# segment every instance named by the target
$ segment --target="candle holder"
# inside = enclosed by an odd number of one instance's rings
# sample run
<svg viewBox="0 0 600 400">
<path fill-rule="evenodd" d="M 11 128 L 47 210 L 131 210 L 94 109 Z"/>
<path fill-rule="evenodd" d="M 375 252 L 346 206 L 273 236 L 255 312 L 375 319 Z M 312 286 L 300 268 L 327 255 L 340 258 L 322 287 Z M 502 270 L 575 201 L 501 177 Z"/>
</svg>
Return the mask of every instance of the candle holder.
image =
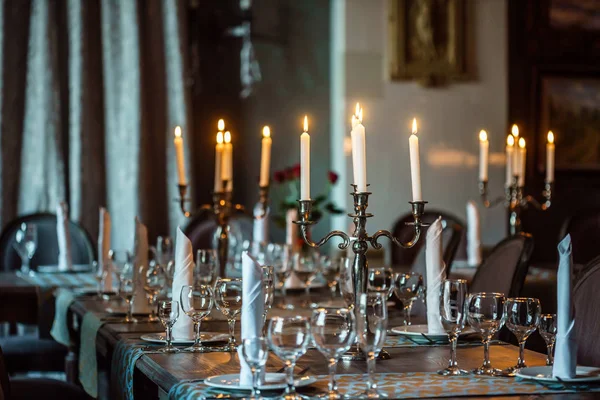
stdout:
<svg viewBox="0 0 600 400">
<path fill-rule="evenodd" d="M 349 235 L 342 231 L 336 230 L 330 232 L 318 242 L 312 241 L 308 234 L 308 227 L 316 223 L 311 218 L 311 212 L 314 201 L 310 200 L 298 200 L 300 220 L 293 222 L 300 225 L 303 238 L 306 244 L 313 248 L 321 247 L 334 237 L 340 237 L 343 241 L 337 245 L 339 249 L 347 249 L 351 242 L 354 255 L 352 271 L 353 276 L 354 308 L 358 307 L 360 299 L 360 294 L 367 292 L 367 271 L 368 267 L 367 252 L 370 244 L 374 249 L 381 249 L 382 245 L 378 241 L 382 236 L 390 239 L 394 244 L 403 248 L 411 248 L 417 243 L 421 235 L 422 228 L 428 225 L 421 221 L 427 201 L 410 202 L 414 221 L 406 224 L 414 227 L 413 238 L 407 242 L 403 242 L 395 237 L 388 230 L 379 230 L 371 236 L 367 233 L 367 219 L 373 217 L 373 214 L 367 212 L 369 196 L 372 192 L 358 192 L 356 185 L 351 185 L 353 189 L 352 195 L 354 202 L 354 212 L 347 215 L 353 219 L 355 228 L 353 234 Z M 364 356 L 360 352 L 352 351 L 342 357 L 347 360 L 365 360 Z M 381 359 L 389 358 L 389 353 L 381 351 Z"/>
<path fill-rule="evenodd" d="M 538 202 L 533 196 L 529 195 L 524 196 L 524 187 L 518 185 L 518 176 L 513 176 L 511 184 L 505 186 L 505 196 L 497 198 L 491 201 L 488 198 L 488 181 L 479 181 L 479 190 L 483 204 L 487 209 L 502 204 L 508 209 L 510 215 L 509 218 L 510 234 L 514 235 L 521 232 L 521 212 L 532 206 L 536 209 L 542 211 L 548 210 L 551 206 L 553 183 L 546 180 L 542 195 L 544 199 L 543 203 Z"/>
</svg>

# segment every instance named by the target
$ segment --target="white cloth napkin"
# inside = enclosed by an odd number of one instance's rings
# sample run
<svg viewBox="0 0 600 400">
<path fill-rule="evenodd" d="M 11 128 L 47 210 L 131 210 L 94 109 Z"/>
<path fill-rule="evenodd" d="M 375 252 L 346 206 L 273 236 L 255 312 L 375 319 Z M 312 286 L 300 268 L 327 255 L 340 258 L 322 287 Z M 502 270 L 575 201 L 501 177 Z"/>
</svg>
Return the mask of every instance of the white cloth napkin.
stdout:
<svg viewBox="0 0 600 400">
<path fill-rule="evenodd" d="M 445 265 L 443 259 L 442 232 L 442 225 L 441 216 L 431 224 L 428 229 L 426 237 L 426 265 L 427 287 L 426 304 L 427 302 L 427 316 L 428 332 L 431 334 L 441 334 L 446 333 L 440 319 L 440 289 L 442 281 L 445 279 Z"/>
<path fill-rule="evenodd" d="M 172 299 L 181 302 L 180 296 L 181 290 L 183 286 L 193 285 L 194 281 L 194 271 L 195 265 L 193 255 L 193 250 L 191 242 L 178 226 L 177 231 L 175 253 L 175 269 L 173 277 L 172 292 Z M 180 305 L 180 316 L 173 327 L 173 338 L 190 338 L 194 337 L 193 326 L 193 321 L 184 314 L 181 304 Z"/>
<path fill-rule="evenodd" d="M 248 252 L 244 252 L 242 256 L 242 298 L 241 321 L 241 336 L 242 340 L 258 337 L 262 337 L 265 290 L 263 284 L 263 278 L 262 267 Z M 251 369 L 244 360 L 241 347 L 237 348 L 240 361 L 240 383 L 243 385 L 248 384 L 252 384 L 252 376 Z M 261 373 L 261 382 L 264 382 L 264 368 Z"/>
<path fill-rule="evenodd" d="M 474 267 L 479 266 L 482 260 L 481 249 L 481 238 L 480 217 L 478 208 L 475 202 L 469 199 L 466 206 L 467 224 L 467 257 L 468 265 Z"/>
<path fill-rule="evenodd" d="M 572 281 L 571 283 L 572 271 L 572 257 L 571 236 L 569 234 L 558 244 L 559 259 L 559 263 L 557 275 L 557 327 L 553 373 L 553 377 L 564 378 L 572 378 L 576 376 L 577 352 L 577 344 L 575 340 L 574 323 L 574 319 L 571 301 Z"/>
<path fill-rule="evenodd" d="M 261 205 L 257 204 L 253 211 L 254 218 L 253 223 L 253 242 L 258 243 L 268 243 L 269 229 L 269 217 L 270 211 L 268 207 L 263 216 L 263 210 Z"/>
<path fill-rule="evenodd" d="M 146 314 L 151 312 L 151 308 L 148 302 L 144 288 L 145 278 L 148 268 L 148 253 L 149 249 L 148 242 L 147 228 L 136 216 L 135 221 L 134 257 L 134 275 L 136 280 L 135 285 L 135 291 L 133 299 L 133 312 Z"/>
<path fill-rule="evenodd" d="M 106 273 L 103 290 L 106 292 L 111 291 L 113 287 L 112 264 L 108 254 L 109 254 L 111 243 L 111 221 L 109 212 L 102 206 L 99 211 L 99 223 L 98 246 L 98 262 L 102 267 L 102 273 Z"/>
<path fill-rule="evenodd" d="M 57 207 L 57 232 L 59 252 L 58 259 L 58 271 L 67 271 L 72 270 L 72 265 L 71 250 L 69 229 L 68 206 L 65 202 L 61 202 Z"/>
</svg>

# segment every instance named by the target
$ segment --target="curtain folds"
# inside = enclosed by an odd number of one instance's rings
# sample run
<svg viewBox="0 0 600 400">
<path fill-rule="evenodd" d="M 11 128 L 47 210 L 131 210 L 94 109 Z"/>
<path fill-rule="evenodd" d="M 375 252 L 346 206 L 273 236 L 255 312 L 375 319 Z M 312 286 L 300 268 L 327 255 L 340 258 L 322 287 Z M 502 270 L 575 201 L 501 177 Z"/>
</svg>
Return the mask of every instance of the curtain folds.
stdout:
<svg viewBox="0 0 600 400">
<path fill-rule="evenodd" d="M 0 0 L 0 128 L 0 223 L 2 227 L 17 215 L 40 211 L 54 211 L 58 201 L 68 199 L 72 219 L 80 222 L 96 238 L 98 227 L 98 206 L 106 205 L 112 214 L 114 247 L 133 248 L 134 216 L 139 215 L 148 227 L 150 236 L 172 234 L 183 221 L 174 199 L 177 195 L 174 147 L 172 142 L 174 126 L 181 125 L 185 133 L 191 131 L 188 116 L 189 98 L 185 84 L 185 0 Z"/>
</svg>

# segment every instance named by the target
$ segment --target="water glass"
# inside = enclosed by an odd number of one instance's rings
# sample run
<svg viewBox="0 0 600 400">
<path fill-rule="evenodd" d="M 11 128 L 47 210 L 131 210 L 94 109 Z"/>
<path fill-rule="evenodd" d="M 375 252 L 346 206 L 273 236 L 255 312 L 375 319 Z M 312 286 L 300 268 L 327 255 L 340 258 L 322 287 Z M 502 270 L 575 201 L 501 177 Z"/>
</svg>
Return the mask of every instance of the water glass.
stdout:
<svg viewBox="0 0 600 400">
<path fill-rule="evenodd" d="M 450 279 L 442 281 L 440 297 L 440 316 L 442 324 L 449 337 L 450 349 L 450 359 L 448 367 L 437 372 L 441 375 L 449 375 L 456 376 L 469 374 L 468 372 L 459 368 L 456 359 L 456 350 L 458 337 L 460 333 L 464 328 L 466 321 L 465 307 L 467 298 L 467 281 L 462 279 L 450 280 Z"/>
<path fill-rule="evenodd" d="M 342 266 L 345 262 L 346 257 L 343 257 L 335 259 L 325 255 L 322 255 L 319 260 L 320 264 L 320 269 L 321 273 L 325 279 L 330 290 L 331 296 L 335 297 L 337 290 L 340 277 L 340 273 Z"/>
<path fill-rule="evenodd" d="M 180 293 L 180 303 L 185 314 L 192 320 L 194 324 L 195 340 L 193 345 L 185 349 L 186 351 L 195 352 L 205 352 L 210 350 L 201 344 L 201 325 L 202 319 L 209 315 L 212 309 L 214 303 L 213 296 L 213 292 L 211 287 L 207 285 L 196 284 L 193 286 L 183 286 Z"/>
<path fill-rule="evenodd" d="M 13 246 L 22 260 L 22 263 L 20 271 L 25 274 L 29 274 L 33 271 L 30 270 L 30 262 L 37 248 L 37 226 L 32 223 L 27 223 L 23 222 L 20 226 L 15 235 L 15 242 Z"/>
<path fill-rule="evenodd" d="M 110 261 L 106 260 L 104 264 L 105 268 L 102 263 L 95 261 L 92 262 L 92 267 L 94 278 L 96 282 L 97 294 L 98 299 L 103 299 L 104 284 L 108 275 L 110 268 Z"/>
<path fill-rule="evenodd" d="M 162 266 L 160 267 L 166 268 L 167 264 L 173 259 L 174 253 L 174 247 L 172 238 L 168 236 L 157 236 L 157 245 L 155 251 L 156 261 Z"/>
<path fill-rule="evenodd" d="M 525 368 L 524 351 L 527 338 L 535 331 L 539 323 L 541 312 L 541 306 L 539 300 L 535 298 L 508 298 L 505 303 L 505 310 L 504 311 L 506 319 L 505 323 L 507 327 L 516 337 L 519 345 L 519 355 L 517 365 L 509 368 L 504 372 L 514 376 L 516 369 Z"/>
<path fill-rule="evenodd" d="M 477 331 L 481 333 L 484 350 L 484 361 L 482 366 L 472 371 L 475 375 L 488 375 L 493 376 L 498 375 L 502 375 L 502 371 L 492 367 L 489 357 L 489 343 L 493 335 L 501 328 L 505 321 L 504 304 L 506 299 L 503 293 L 497 293 L 482 292 L 469 295 L 467 303 L 467 319 L 470 326 Z"/>
<path fill-rule="evenodd" d="M 313 311 L 311 322 L 311 330 L 316 347 L 328 361 L 330 378 L 328 387 L 329 391 L 325 397 L 332 399 L 340 399 L 344 397 L 339 394 L 335 377 L 337 365 L 339 360 L 345 352 L 347 352 L 355 341 L 355 331 L 356 327 L 354 313 L 346 308 L 318 308 Z"/>
<path fill-rule="evenodd" d="M 262 281 L 265 292 L 264 306 L 263 315 L 263 326 L 265 325 L 268 311 L 270 310 L 273 304 L 274 298 L 274 267 L 266 265 L 261 267 L 262 269 Z"/>
<path fill-rule="evenodd" d="M 286 391 L 283 397 L 287 400 L 300 400 L 303 398 L 296 393 L 294 381 L 294 370 L 297 360 L 306 353 L 311 339 L 311 332 L 309 318 L 298 316 L 294 317 L 275 317 L 270 320 L 268 334 L 268 338 L 270 347 L 279 358 L 284 361 L 286 365 L 287 385 Z"/>
<path fill-rule="evenodd" d="M 132 263 L 132 257 L 130 253 L 126 250 L 120 250 L 110 249 L 108 254 L 117 278 L 118 283 L 117 294 L 120 295 L 121 288 L 121 284 L 123 273 L 128 266 Z"/>
<path fill-rule="evenodd" d="M 310 295 L 310 287 L 313 281 L 319 272 L 318 267 L 319 265 L 318 260 L 319 254 L 315 251 L 310 250 L 308 251 L 294 254 L 294 260 L 293 264 L 294 272 L 299 279 L 305 284 L 305 293 L 307 297 Z"/>
<path fill-rule="evenodd" d="M 360 296 L 356 315 L 357 339 L 361 350 L 367 359 L 368 381 L 368 385 L 366 390 L 361 396 L 371 398 L 376 398 L 385 397 L 385 395 L 379 392 L 375 379 L 375 375 L 376 359 L 382 349 L 386 337 L 388 316 L 387 309 L 387 293 L 377 292 L 359 294 Z"/>
<path fill-rule="evenodd" d="M 167 286 L 167 279 L 163 268 L 158 263 L 151 263 L 145 273 L 144 282 L 144 290 L 146 293 L 151 309 L 151 313 L 147 320 L 152 321 L 157 321 L 158 319 L 156 311 L 157 300 L 159 296 Z M 143 274 L 143 267 L 139 267 L 140 274 Z"/>
<path fill-rule="evenodd" d="M 261 371 L 264 367 L 268 358 L 268 343 L 266 339 L 267 338 L 259 337 L 243 339 L 242 344 L 242 356 L 250 368 L 252 373 L 252 392 L 250 400 L 256 400 L 261 399 L 259 387 L 259 379 Z"/>
<path fill-rule="evenodd" d="M 542 314 L 540 318 L 538 325 L 538 330 L 540 334 L 546 343 L 547 347 L 547 356 L 546 365 L 550 366 L 553 365 L 553 355 L 555 340 L 556 340 L 557 324 L 556 314 Z"/>
<path fill-rule="evenodd" d="M 135 277 L 133 264 L 127 264 L 121 272 L 119 280 L 120 284 L 119 295 L 126 301 L 127 305 L 127 313 L 124 322 L 127 323 L 136 323 L 137 321 L 133 316 L 133 307 L 134 297 L 136 286 L 136 281 Z"/>
<path fill-rule="evenodd" d="M 166 329 L 166 343 L 164 347 L 158 349 L 159 352 L 170 353 L 179 352 L 179 349 L 175 348 L 172 344 L 172 328 L 179 316 L 179 302 L 175 301 L 160 301 L 158 309 L 158 314 L 160 321 Z"/>
<path fill-rule="evenodd" d="M 397 273 L 395 276 L 394 291 L 399 300 L 401 300 L 403 304 L 404 316 L 404 322 L 405 328 L 411 325 L 411 312 L 414 301 L 423 296 L 425 289 L 423 276 L 415 272 L 410 272 L 408 273 Z"/>
<path fill-rule="evenodd" d="M 369 267 L 367 273 L 367 292 L 379 292 L 386 293 L 388 298 L 393 294 L 394 288 L 394 280 L 393 273 L 391 269 L 387 267 Z"/>
<path fill-rule="evenodd" d="M 353 271 L 353 263 L 351 259 L 345 258 L 344 263 L 340 265 L 342 269 L 341 269 L 339 281 L 340 291 L 345 304 L 350 310 L 354 309 L 355 298 L 354 294 Z"/>
<path fill-rule="evenodd" d="M 218 258 L 217 251 L 212 249 L 201 249 L 197 251 L 196 264 L 195 278 L 198 283 L 205 285 L 213 285 L 215 281 L 216 277 L 218 273 Z"/>
<path fill-rule="evenodd" d="M 216 307 L 228 320 L 229 332 L 230 336 L 229 341 L 225 348 L 226 351 L 236 352 L 235 325 L 236 317 L 241 313 L 242 301 L 242 279 L 236 278 L 218 278 L 214 288 L 215 303 Z"/>
<path fill-rule="evenodd" d="M 257 242 L 246 240 L 244 240 L 242 244 L 242 252 L 247 251 L 252 257 L 256 259 L 259 264 L 264 264 L 266 260 L 267 244 L 262 242 Z"/>
</svg>

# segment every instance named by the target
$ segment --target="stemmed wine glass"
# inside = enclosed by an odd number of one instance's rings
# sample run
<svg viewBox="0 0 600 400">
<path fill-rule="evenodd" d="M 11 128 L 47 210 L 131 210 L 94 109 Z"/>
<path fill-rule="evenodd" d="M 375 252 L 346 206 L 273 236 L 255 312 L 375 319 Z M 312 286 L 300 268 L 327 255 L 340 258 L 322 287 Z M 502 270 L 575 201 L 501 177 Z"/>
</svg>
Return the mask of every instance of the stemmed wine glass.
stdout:
<svg viewBox="0 0 600 400">
<path fill-rule="evenodd" d="M 341 266 L 344 265 L 346 257 L 336 258 L 338 259 L 333 259 L 326 255 L 322 255 L 319 260 L 320 264 L 320 270 L 328 285 L 332 297 L 335 297 L 337 290 L 340 277 Z"/>
<path fill-rule="evenodd" d="M 542 314 L 540 318 L 538 325 L 538 330 L 540 334 L 544 340 L 547 346 L 547 356 L 546 365 L 550 366 L 553 365 L 553 353 L 555 341 L 556 340 L 557 324 L 556 314 Z"/>
<path fill-rule="evenodd" d="M 305 294 L 307 298 L 310 294 L 310 288 L 313 281 L 318 273 L 318 253 L 315 251 L 309 251 L 304 253 L 298 253 L 294 254 L 294 260 L 293 264 L 294 272 L 299 279 L 305 284 Z"/>
<path fill-rule="evenodd" d="M 394 290 L 394 281 L 393 274 L 391 269 L 386 267 L 369 267 L 367 274 L 367 292 L 379 292 L 386 293 L 388 298 L 393 294 Z"/>
<path fill-rule="evenodd" d="M 242 279 L 238 278 L 218 278 L 214 288 L 215 303 L 216 307 L 228 320 L 230 338 L 224 350 L 233 352 L 237 351 L 236 347 L 235 328 L 236 317 L 241 313 L 242 301 Z"/>
<path fill-rule="evenodd" d="M 200 284 L 209 285 L 213 285 L 218 271 L 218 259 L 216 250 L 212 249 L 200 249 L 197 251 L 196 264 L 196 279 Z"/>
<path fill-rule="evenodd" d="M 158 319 L 156 311 L 157 299 L 160 294 L 167 286 L 167 279 L 163 268 L 157 263 L 151 263 L 146 272 L 144 278 L 144 290 L 146 293 L 151 308 L 151 312 L 148 318 L 149 321 L 157 321 Z M 139 267 L 140 274 L 143 274 L 143 267 Z"/>
<path fill-rule="evenodd" d="M 104 268 L 103 264 L 97 261 L 92 261 L 92 267 L 94 278 L 96 282 L 97 294 L 97 299 L 103 299 L 104 284 L 109 272 L 109 268 Z M 107 259 L 104 263 L 107 267 L 109 266 L 109 262 Z"/>
<path fill-rule="evenodd" d="M 524 351 L 527 338 L 535 331 L 539 323 L 541 311 L 541 306 L 539 300 L 535 298 L 508 298 L 504 305 L 505 309 L 504 311 L 506 320 L 505 323 L 508 329 L 516 336 L 519 346 L 519 355 L 517 365 L 509 368 L 504 372 L 510 376 L 514 376 L 517 369 L 525 368 Z"/>
<path fill-rule="evenodd" d="M 259 379 L 262 368 L 265 366 L 268 358 L 268 343 L 266 339 L 267 338 L 259 337 L 243 339 L 242 344 L 242 355 L 250 368 L 252 373 L 252 391 L 250 400 L 257 400 L 261 399 L 259 387 Z"/>
<path fill-rule="evenodd" d="M 293 259 L 291 246 L 283 244 L 278 244 L 272 243 L 267 246 L 267 262 L 273 266 L 277 287 L 280 291 L 284 300 L 286 297 L 286 283 L 292 272 L 292 265 Z M 294 307 L 283 300 L 277 307 L 285 309 L 290 309 Z"/>
<path fill-rule="evenodd" d="M 311 322 L 311 329 L 314 341 L 317 348 L 327 359 L 329 363 L 329 370 L 330 378 L 328 386 L 329 390 L 323 397 L 330 399 L 339 399 L 344 398 L 338 391 L 335 375 L 338 361 L 346 351 L 347 352 L 355 341 L 355 320 L 354 313 L 346 308 L 318 308 L 313 311 Z"/>
<path fill-rule="evenodd" d="M 156 262 L 157 262 L 162 266 L 160 267 L 166 268 L 167 264 L 173 259 L 174 254 L 174 250 L 173 241 L 171 237 L 167 236 L 157 236 L 157 245 L 155 249 Z"/>
<path fill-rule="evenodd" d="M 130 253 L 126 250 L 118 250 L 110 249 L 108 255 L 117 276 L 118 284 L 117 295 L 120 295 L 121 289 L 122 284 L 123 274 L 127 266 L 132 263 L 132 258 Z"/>
<path fill-rule="evenodd" d="M 23 222 L 15 234 L 15 242 L 12 244 L 22 261 L 20 272 L 24 274 L 32 274 L 33 272 L 30 268 L 30 262 L 34 255 L 37 248 L 37 226 L 32 223 L 27 223 Z"/>
<path fill-rule="evenodd" d="M 311 337 L 310 323 L 307 317 L 296 316 L 294 317 L 275 317 L 271 319 L 269 325 L 268 338 L 271 348 L 279 358 L 283 360 L 286 364 L 287 386 L 285 394 L 283 397 L 286 400 L 300 400 L 303 398 L 295 391 L 294 374 L 294 370 L 297 360 L 307 352 Z"/>
<path fill-rule="evenodd" d="M 158 309 L 158 314 L 160 321 L 166 329 L 166 343 L 164 347 L 157 350 L 160 352 L 169 353 L 180 352 L 176 347 L 172 346 L 172 328 L 179 316 L 179 301 L 160 301 Z"/>
<path fill-rule="evenodd" d="M 505 321 L 504 304 L 506 300 L 504 294 L 496 293 L 481 292 L 469 295 L 467 306 L 467 319 L 470 326 L 481 333 L 484 350 L 484 361 L 482 366 L 472 371 L 475 375 L 488 375 L 493 376 L 502 374 L 501 370 L 492 367 L 489 357 L 489 344 L 492 337 L 502 326 Z"/>
<path fill-rule="evenodd" d="M 423 276 L 415 272 L 410 272 L 408 273 L 398 273 L 395 277 L 395 288 L 394 290 L 396 295 L 403 303 L 405 329 L 411 325 L 411 313 L 413 302 L 423 295 L 425 290 Z"/>
<path fill-rule="evenodd" d="M 344 263 L 341 266 L 342 269 L 340 273 L 339 285 L 341 294 L 346 305 L 350 310 L 354 309 L 354 305 L 355 299 L 353 281 L 353 263 L 351 259 L 346 258 Z"/>
<path fill-rule="evenodd" d="M 119 295 L 126 301 L 127 305 L 127 312 L 126 316 L 124 320 L 125 323 L 135 323 L 138 321 L 133 316 L 133 305 L 136 285 L 136 281 L 135 277 L 133 264 L 127 264 L 121 272 L 119 280 L 120 284 Z"/>
<path fill-rule="evenodd" d="M 274 299 L 274 270 L 273 266 L 264 265 L 266 266 L 262 266 L 262 279 L 263 285 L 265 292 L 264 306 L 263 315 L 263 327 L 266 322 L 267 315 L 272 306 Z"/>
<path fill-rule="evenodd" d="M 202 319 L 209 315 L 212 309 L 214 301 L 213 298 L 213 292 L 210 286 L 201 284 L 197 284 L 193 286 L 183 286 L 180 293 L 180 303 L 185 314 L 192 319 L 194 324 L 195 340 L 193 345 L 183 350 L 194 352 L 205 352 L 210 350 L 201 343 L 201 334 L 200 332 Z"/>
<path fill-rule="evenodd" d="M 439 375 L 451 375 L 456 376 L 469 374 L 468 372 L 459 368 L 456 359 L 456 351 L 458 336 L 463 329 L 466 321 L 465 307 L 467 298 L 467 281 L 462 279 L 452 280 L 448 279 L 443 281 L 441 286 L 440 313 L 441 323 L 448 334 L 450 345 L 450 359 L 448 368 L 438 371 Z"/>
<path fill-rule="evenodd" d="M 385 394 L 379 392 L 375 380 L 375 375 L 376 359 L 382 349 L 386 337 L 388 316 L 387 313 L 387 293 L 377 292 L 360 294 L 358 311 L 356 309 L 356 318 L 357 336 L 360 348 L 367 359 L 368 381 L 368 385 L 366 390 L 361 396 L 371 398 L 377 398 L 386 397 Z"/>
</svg>

